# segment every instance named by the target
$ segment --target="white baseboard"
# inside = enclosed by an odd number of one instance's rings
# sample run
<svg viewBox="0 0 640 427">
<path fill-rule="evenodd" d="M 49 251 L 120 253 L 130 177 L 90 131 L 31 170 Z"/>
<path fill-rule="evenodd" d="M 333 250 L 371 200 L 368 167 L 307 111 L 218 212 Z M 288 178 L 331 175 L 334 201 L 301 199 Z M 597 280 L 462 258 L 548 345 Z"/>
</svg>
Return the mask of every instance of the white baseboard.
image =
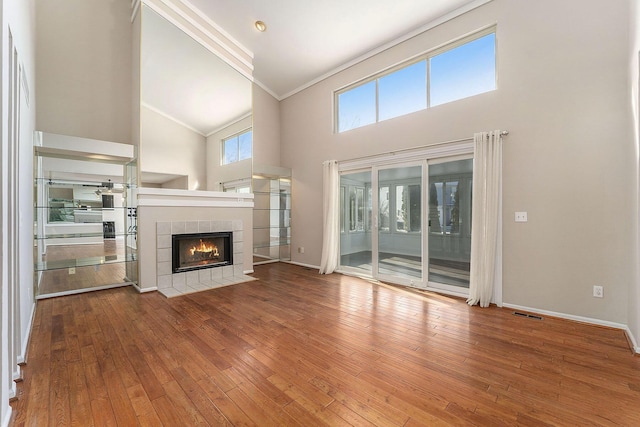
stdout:
<svg viewBox="0 0 640 427">
<path fill-rule="evenodd" d="M 280 262 L 291 264 L 314 269 L 320 270 L 320 266 L 319 266 L 308 264 L 292 261 L 282 261 Z"/>
<path fill-rule="evenodd" d="M 504 303 L 503 307 L 546 315 L 570 320 L 602 326 L 605 326 L 625 330 L 627 329 L 627 325 L 603 320 L 599 319 L 591 318 L 546 310 L 535 308 L 506 303 Z"/>
<path fill-rule="evenodd" d="M 622 330 L 624 331 L 632 349 L 636 354 L 640 354 L 640 347 L 628 326 L 624 324 L 580 316 L 573 315 L 528 307 L 512 304 L 504 303 L 502 307 L 518 310 L 542 314 L 554 317 L 586 323 L 600 326 L 604 326 Z"/>
<path fill-rule="evenodd" d="M 8 427 L 11 419 L 12 413 L 12 407 L 10 406 L 8 406 L 7 414 L 6 414 L 4 419 L 2 421 L 2 427 Z"/>
<path fill-rule="evenodd" d="M 26 337 L 24 337 L 23 344 L 21 351 L 21 353 L 17 358 L 17 362 L 20 364 L 26 363 L 28 355 L 27 356 L 28 346 L 31 335 L 32 327 L 35 316 L 36 305 L 34 301 L 31 308 L 31 313 L 28 326 L 26 330 L 27 332 Z"/>
<path fill-rule="evenodd" d="M 625 326 L 625 331 L 627 338 L 629 342 L 632 347 L 635 354 L 640 354 L 640 345 L 639 347 L 638 342 L 636 339 L 628 326 Z"/>
<path fill-rule="evenodd" d="M 138 293 L 145 293 L 149 292 L 156 291 L 158 290 L 157 286 L 155 287 L 141 288 L 135 283 L 131 283 L 131 284 Z"/>
<path fill-rule="evenodd" d="M 252 269 L 248 270 L 243 270 L 243 274 L 245 274 L 245 275 L 254 273 L 254 270 Z"/>
<path fill-rule="evenodd" d="M 120 283 L 116 284 L 100 286 L 96 287 L 79 289 L 48 294 L 36 297 L 37 300 L 69 295 L 73 295 L 83 293 L 104 290 L 133 285 L 133 283 L 129 282 Z"/>
</svg>

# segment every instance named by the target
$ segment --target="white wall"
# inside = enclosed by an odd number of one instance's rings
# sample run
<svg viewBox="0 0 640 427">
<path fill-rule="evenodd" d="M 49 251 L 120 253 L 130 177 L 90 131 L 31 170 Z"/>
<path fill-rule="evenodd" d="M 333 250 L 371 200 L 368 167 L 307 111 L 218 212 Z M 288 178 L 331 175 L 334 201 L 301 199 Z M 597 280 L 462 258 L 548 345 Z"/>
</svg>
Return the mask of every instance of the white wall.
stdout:
<svg viewBox="0 0 640 427">
<path fill-rule="evenodd" d="M 33 141 L 35 126 L 36 85 L 35 80 L 35 8 L 34 1 L 17 0 L 3 0 L 0 14 L 2 23 L 2 79 L 1 83 L 2 105 L 2 138 L 1 165 L 2 179 L 0 194 L 1 253 L 0 333 L 0 425 L 7 425 L 11 413 L 8 403 L 12 376 L 19 371 L 14 362 L 24 360 L 34 306 L 33 283 L 33 191 Z M 17 180 L 20 187 L 17 197 L 17 228 L 18 254 L 12 254 L 18 258 L 17 273 L 17 283 L 9 283 L 7 273 L 7 254 L 12 246 L 8 239 L 8 213 L 13 206 L 9 199 L 9 189 L 7 185 L 9 137 L 8 133 L 9 65 L 9 29 L 12 35 L 19 62 L 24 71 L 29 94 L 27 103 L 26 92 L 23 88 L 20 97 L 20 115 L 18 153 L 18 173 Z M 12 337 L 12 331 L 16 334 L 11 343 Z M 13 292 L 13 300 L 9 298 Z"/>
<path fill-rule="evenodd" d="M 205 189 L 206 177 L 206 140 L 204 136 L 142 105 L 141 110 L 141 140 L 139 152 L 139 166 L 141 171 L 171 174 L 188 176 L 188 188 L 182 188 L 191 190 L 200 189 Z"/>
<path fill-rule="evenodd" d="M 37 83 L 39 94 L 37 109 L 37 129 L 44 131 L 124 143 L 131 143 L 132 101 L 132 52 L 131 2 L 120 0 L 88 1 L 83 0 L 67 0 L 63 1 L 37 1 Z"/>
<path fill-rule="evenodd" d="M 640 188 L 640 87 L 640 0 L 631 0 L 630 26 L 630 48 L 629 52 L 630 60 L 630 99 L 634 140 L 635 144 L 636 178 L 636 187 L 635 191 L 636 201 L 635 223 L 636 228 L 635 233 L 637 237 L 634 255 L 635 279 L 629 288 L 628 307 L 629 316 L 628 325 L 635 342 L 636 352 L 640 354 L 640 271 L 638 267 L 640 254 L 638 246 L 640 242 L 640 210 L 639 206 L 640 200 L 639 194 Z"/>
<path fill-rule="evenodd" d="M 281 159 L 280 146 L 281 141 L 280 130 L 280 103 L 272 96 L 256 84 L 253 84 L 253 124 L 254 134 L 253 161 L 254 165 L 267 166 L 280 166 Z"/>
<path fill-rule="evenodd" d="M 474 132 L 495 129 L 510 130 L 504 149 L 503 250 L 503 300 L 507 303 L 622 324 L 627 322 L 629 286 L 635 278 L 632 266 L 635 262 L 635 182 L 634 151 L 627 112 L 628 98 L 628 42 L 629 2 L 550 0 L 532 2 L 496 0 L 383 52 L 281 102 L 282 165 L 293 169 L 292 261 L 318 266 L 321 257 L 322 201 L 321 162 L 327 159 L 345 159 L 472 136 Z M 498 90 L 340 134 L 333 134 L 332 91 L 394 64 L 476 30 L 497 23 Z M 512 219 L 515 211 L 529 211 L 529 223 L 516 225 Z M 604 285 L 605 299 L 592 298 L 592 285 Z M 305 246 L 305 254 L 296 253 L 299 246 Z"/>
<path fill-rule="evenodd" d="M 235 122 L 211 135 L 206 138 L 206 189 L 210 191 L 223 191 L 222 183 L 237 180 L 250 178 L 252 171 L 252 159 L 247 159 L 227 165 L 221 165 L 222 147 L 223 140 L 248 129 L 253 126 L 253 121 L 251 116 L 244 119 Z"/>
</svg>

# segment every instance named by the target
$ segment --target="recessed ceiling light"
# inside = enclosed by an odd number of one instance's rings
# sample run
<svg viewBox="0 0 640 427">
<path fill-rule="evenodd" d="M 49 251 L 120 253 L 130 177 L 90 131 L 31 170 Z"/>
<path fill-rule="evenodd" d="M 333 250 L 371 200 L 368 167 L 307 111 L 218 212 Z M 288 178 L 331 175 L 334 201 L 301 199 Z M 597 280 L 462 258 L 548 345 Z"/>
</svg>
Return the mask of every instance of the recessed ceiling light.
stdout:
<svg viewBox="0 0 640 427">
<path fill-rule="evenodd" d="M 261 32 L 265 32 L 267 28 L 266 24 L 263 21 L 257 20 L 254 25 L 257 30 Z"/>
</svg>

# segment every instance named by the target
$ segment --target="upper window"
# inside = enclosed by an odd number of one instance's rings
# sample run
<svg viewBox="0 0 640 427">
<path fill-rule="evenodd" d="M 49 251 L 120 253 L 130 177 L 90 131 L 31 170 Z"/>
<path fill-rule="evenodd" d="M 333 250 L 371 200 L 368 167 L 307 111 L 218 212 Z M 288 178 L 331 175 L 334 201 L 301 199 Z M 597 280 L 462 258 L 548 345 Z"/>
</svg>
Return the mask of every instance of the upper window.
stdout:
<svg viewBox="0 0 640 427">
<path fill-rule="evenodd" d="M 248 130 L 225 139 L 222 142 L 222 164 L 225 165 L 251 158 L 252 156 L 252 129 Z"/>
<path fill-rule="evenodd" d="M 434 106 L 494 90 L 496 89 L 495 29 L 493 28 L 471 36 L 429 53 L 422 58 L 379 74 L 363 82 L 351 86 L 336 93 L 337 117 L 337 131 L 341 132 L 407 114 Z"/>
</svg>

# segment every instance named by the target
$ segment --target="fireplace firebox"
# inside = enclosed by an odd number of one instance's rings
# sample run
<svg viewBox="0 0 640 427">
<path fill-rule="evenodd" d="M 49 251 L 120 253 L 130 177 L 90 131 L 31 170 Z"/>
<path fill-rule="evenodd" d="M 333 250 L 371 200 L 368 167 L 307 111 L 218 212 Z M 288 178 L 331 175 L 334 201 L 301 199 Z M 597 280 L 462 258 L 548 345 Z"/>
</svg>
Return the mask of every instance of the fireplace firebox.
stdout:
<svg viewBox="0 0 640 427">
<path fill-rule="evenodd" d="M 172 269 L 173 273 L 177 273 L 192 270 L 230 265 L 233 264 L 233 246 L 232 232 L 212 232 L 210 233 L 178 234 L 172 236 Z"/>
</svg>

